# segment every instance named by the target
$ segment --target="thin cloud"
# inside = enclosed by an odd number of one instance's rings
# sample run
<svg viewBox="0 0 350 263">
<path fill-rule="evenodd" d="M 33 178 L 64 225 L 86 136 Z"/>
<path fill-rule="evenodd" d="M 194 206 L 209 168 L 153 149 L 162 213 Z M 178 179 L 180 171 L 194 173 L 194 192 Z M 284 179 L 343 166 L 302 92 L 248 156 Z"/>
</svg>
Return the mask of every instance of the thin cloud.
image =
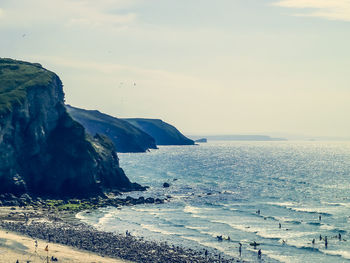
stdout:
<svg viewBox="0 0 350 263">
<path fill-rule="evenodd" d="M 282 0 L 274 3 L 273 5 L 282 7 L 298 9 L 307 9 L 302 13 L 297 13 L 294 15 L 300 16 L 319 17 L 332 20 L 350 21 L 350 0 Z"/>
<path fill-rule="evenodd" d="M 50 1 L 42 0 L 29 0 L 20 4 L 16 2 L 11 2 L 5 6 L 1 6 L 2 10 L 6 11 L 6 15 L 1 16 L 2 13 L 0 8 L 0 16 L 2 19 L 0 26 L 13 27 L 24 25 L 56 24 L 70 26 L 104 27 L 110 28 L 113 27 L 122 27 L 134 23 L 137 19 L 137 15 L 127 10 L 136 3 L 136 0 L 102 0 L 98 1 L 82 0 L 73 1 L 69 0 L 54 0 Z M 113 9 L 113 13 L 109 11 Z"/>
</svg>

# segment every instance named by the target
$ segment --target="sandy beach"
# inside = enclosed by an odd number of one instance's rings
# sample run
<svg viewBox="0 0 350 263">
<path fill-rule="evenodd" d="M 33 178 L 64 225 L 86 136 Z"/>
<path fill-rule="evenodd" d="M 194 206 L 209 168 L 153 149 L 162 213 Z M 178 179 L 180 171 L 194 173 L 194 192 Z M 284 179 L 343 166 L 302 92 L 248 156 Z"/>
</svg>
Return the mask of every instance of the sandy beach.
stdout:
<svg viewBox="0 0 350 263">
<path fill-rule="evenodd" d="M 51 257 L 57 258 L 59 262 L 94 263 L 128 263 L 132 262 L 119 259 L 115 259 L 107 257 L 102 257 L 92 253 L 75 249 L 71 247 L 48 242 L 43 240 L 37 240 L 38 247 L 35 249 L 35 239 L 4 230 L 0 230 L 0 263 L 14 263 L 18 260 L 20 262 L 46 262 L 47 255 L 51 263 Z M 48 245 L 48 252 L 44 250 Z"/>
</svg>

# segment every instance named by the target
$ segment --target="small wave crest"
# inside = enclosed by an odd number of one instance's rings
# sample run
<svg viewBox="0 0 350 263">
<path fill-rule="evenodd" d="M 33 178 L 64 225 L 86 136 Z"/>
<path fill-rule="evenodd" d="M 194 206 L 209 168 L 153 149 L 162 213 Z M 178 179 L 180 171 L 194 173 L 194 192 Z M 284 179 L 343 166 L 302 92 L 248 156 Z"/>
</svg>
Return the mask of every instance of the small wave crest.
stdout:
<svg viewBox="0 0 350 263">
<path fill-rule="evenodd" d="M 178 235 L 178 233 L 172 232 L 167 231 L 156 227 L 153 225 L 141 224 L 140 226 L 144 229 L 145 229 L 152 232 L 159 233 L 165 235 Z"/>
</svg>

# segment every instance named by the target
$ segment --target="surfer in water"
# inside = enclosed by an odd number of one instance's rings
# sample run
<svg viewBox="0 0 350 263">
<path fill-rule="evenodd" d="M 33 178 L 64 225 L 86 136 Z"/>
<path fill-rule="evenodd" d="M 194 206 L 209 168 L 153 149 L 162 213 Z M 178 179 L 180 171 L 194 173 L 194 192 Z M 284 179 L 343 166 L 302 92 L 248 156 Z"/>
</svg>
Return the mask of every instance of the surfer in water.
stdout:
<svg viewBox="0 0 350 263">
<path fill-rule="evenodd" d="M 239 254 L 241 258 L 242 249 L 242 245 L 239 241 Z"/>
<path fill-rule="evenodd" d="M 252 245 L 254 248 L 255 250 L 258 244 L 257 244 L 255 240 L 254 242 L 249 245 Z"/>
</svg>

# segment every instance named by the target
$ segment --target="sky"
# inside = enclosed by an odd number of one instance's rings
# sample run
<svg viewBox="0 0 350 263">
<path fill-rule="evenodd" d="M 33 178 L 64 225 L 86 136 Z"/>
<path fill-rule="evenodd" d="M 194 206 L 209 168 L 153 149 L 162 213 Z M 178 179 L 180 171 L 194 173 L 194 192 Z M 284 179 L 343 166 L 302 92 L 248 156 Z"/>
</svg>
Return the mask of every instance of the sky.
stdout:
<svg viewBox="0 0 350 263">
<path fill-rule="evenodd" d="M 312 136 L 350 137 L 350 0 L 126 0 L 0 0 L 0 56 L 40 63 L 46 68 L 58 74 L 64 85 L 67 104 L 87 109 L 95 109 L 117 117 L 135 117 L 160 118 L 174 125 L 186 134 L 294 134 Z"/>
</svg>

